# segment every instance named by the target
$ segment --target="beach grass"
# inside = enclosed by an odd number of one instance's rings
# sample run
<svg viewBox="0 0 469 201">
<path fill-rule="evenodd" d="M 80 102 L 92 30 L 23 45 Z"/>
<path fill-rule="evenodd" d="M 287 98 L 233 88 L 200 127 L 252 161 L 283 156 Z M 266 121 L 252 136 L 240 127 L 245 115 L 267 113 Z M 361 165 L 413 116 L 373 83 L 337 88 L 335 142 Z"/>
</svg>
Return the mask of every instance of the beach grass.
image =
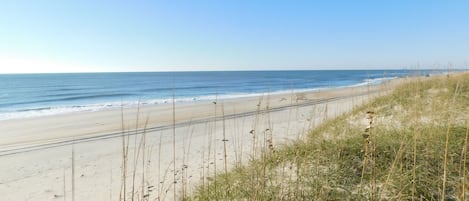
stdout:
<svg viewBox="0 0 469 201">
<path fill-rule="evenodd" d="M 333 93 L 316 99 L 303 99 L 304 94 L 294 94 L 275 97 L 268 95 L 251 99 L 249 111 L 241 116 L 237 109 L 220 99 L 208 104 L 203 110 L 207 116 L 204 121 L 190 119 L 183 127 L 175 119 L 185 111 L 173 103 L 164 114 L 172 120 L 165 130 L 151 130 L 150 119 L 161 114 L 149 114 L 139 106 L 128 110 L 120 109 L 120 136 L 111 143 L 116 145 L 108 157 L 99 156 L 93 163 L 111 159 L 105 163 L 83 165 L 84 144 L 73 144 L 67 154 L 70 162 L 60 172 L 63 182 L 59 191 L 53 191 L 52 199 L 79 200 L 104 193 L 101 189 L 88 193 L 89 189 L 108 184 L 109 194 L 95 200 L 308 200 L 467 200 L 469 185 L 467 163 L 469 132 L 469 74 L 460 73 L 430 77 L 415 77 L 377 86 L 362 87 L 359 92 L 349 89 L 350 96 L 344 96 L 344 102 L 326 98 L 339 96 Z M 101 169 L 108 169 L 105 178 L 110 180 L 92 187 L 91 183 L 100 181 L 97 171 Z M 347 103 L 352 107 L 343 107 Z M 402 84 L 395 89 L 397 83 Z"/>
<path fill-rule="evenodd" d="M 336 118 L 327 120 L 317 128 L 309 131 L 307 136 L 290 144 L 273 148 L 266 146 L 256 150 L 254 158 L 247 165 L 238 166 L 230 171 L 219 173 L 216 181 L 198 187 L 195 193 L 182 200 L 467 200 L 469 185 L 467 174 L 467 157 L 469 114 L 469 73 L 415 79 L 411 82 L 402 85 L 389 94 L 376 98 L 368 103 Z"/>
<path fill-rule="evenodd" d="M 4 165 L 0 183 L 0 190 L 4 195 L 4 200 L 221 200 L 467 200 L 468 88 L 468 75 L 450 74 L 386 80 L 379 84 L 313 91 L 297 91 L 292 83 L 291 93 L 271 93 L 250 97 L 175 104 L 174 98 L 166 104 L 154 105 L 139 103 L 135 107 L 74 113 L 37 118 L 2 121 L 0 127 L 6 137 L 0 154 Z"/>
</svg>

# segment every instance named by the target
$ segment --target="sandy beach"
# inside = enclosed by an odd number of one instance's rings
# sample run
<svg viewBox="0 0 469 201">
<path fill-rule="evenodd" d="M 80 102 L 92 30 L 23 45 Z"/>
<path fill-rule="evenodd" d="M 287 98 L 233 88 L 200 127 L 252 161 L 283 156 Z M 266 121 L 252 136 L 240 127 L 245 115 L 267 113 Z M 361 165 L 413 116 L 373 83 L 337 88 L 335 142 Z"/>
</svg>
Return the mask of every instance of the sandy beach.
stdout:
<svg viewBox="0 0 469 201">
<path fill-rule="evenodd" d="M 364 86 L 296 93 L 277 94 L 255 97 L 191 103 L 177 103 L 174 108 L 175 116 L 173 125 L 173 104 L 143 105 L 139 108 L 130 108 L 74 113 L 34 118 L 0 121 L 0 188 L 1 200 L 72 200 L 72 195 L 78 200 L 117 200 L 124 195 L 123 181 L 126 182 L 125 197 L 132 198 L 132 188 L 137 198 L 143 195 L 150 200 L 174 200 L 174 193 L 178 198 L 189 192 L 196 186 L 212 181 L 214 173 L 220 173 L 237 165 L 244 164 L 269 142 L 276 148 L 293 140 L 302 138 L 308 131 L 327 119 L 344 113 L 376 96 L 387 93 L 406 79 L 398 79 L 376 86 Z M 123 172 L 123 156 L 126 152 L 127 156 L 125 180 Z"/>
</svg>

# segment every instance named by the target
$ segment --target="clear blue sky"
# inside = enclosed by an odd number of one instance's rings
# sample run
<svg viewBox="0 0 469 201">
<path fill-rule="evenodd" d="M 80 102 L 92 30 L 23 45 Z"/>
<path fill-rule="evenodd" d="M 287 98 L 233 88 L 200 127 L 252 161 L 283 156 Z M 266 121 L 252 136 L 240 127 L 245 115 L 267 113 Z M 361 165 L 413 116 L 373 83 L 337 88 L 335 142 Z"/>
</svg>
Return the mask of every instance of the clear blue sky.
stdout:
<svg viewBox="0 0 469 201">
<path fill-rule="evenodd" d="M 127 71 L 210 70 L 296 69 L 369 68 L 399 68 L 419 65 L 427 67 L 445 66 L 451 63 L 455 66 L 466 66 L 469 61 L 469 1 L 457 0 L 419 0 L 355 1 L 345 0 L 303 1 L 287 0 L 283 1 L 231 0 L 193 0 L 141 1 L 57 0 L 53 1 L 43 0 L 2 0 L 0 4 L 0 73 L 23 72 Z"/>
</svg>

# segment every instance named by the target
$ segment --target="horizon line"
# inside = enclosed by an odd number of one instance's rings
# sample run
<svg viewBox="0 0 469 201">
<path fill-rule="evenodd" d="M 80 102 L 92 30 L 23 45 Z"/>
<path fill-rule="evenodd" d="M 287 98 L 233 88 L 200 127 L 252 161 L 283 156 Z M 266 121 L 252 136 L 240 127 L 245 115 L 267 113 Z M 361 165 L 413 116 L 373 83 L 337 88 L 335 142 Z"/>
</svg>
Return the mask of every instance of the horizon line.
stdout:
<svg viewBox="0 0 469 201">
<path fill-rule="evenodd" d="M 328 69 L 324 68 L 312 69 L 255 69 L 251 70 L 249 69 L 237 70 L 233 69 L 219 70 L 171 70 L 149 71 L 85 71 L 63 72 L 22 72 L 0 73 L 0 75 L 10 75 L 14 74 L 18 75 L 23 74 L 81 74 L 104 73 L 173 73 L 196 72 L 257 72 L 280 71 L 340 71 L 371 70 L 369 71 L 380 70 L 469 70 L 469 67 L 427 67 L 423 68 L 411 67 L 402 67 L 400 68 L 336 68 Z"/>
</svg>

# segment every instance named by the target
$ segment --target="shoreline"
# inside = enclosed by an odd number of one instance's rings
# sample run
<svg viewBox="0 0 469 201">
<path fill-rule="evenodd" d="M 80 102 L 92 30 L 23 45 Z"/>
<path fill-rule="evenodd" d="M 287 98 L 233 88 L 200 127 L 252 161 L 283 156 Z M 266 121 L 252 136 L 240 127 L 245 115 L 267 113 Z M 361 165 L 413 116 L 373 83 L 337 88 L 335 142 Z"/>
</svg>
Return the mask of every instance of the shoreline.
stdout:
<svg viewBox="0 0 469 201">
<path fill-rule="evenodd" d="M 401 78 L 368 88 L 367 86 L 290 94 L 280 94 L 218 101 L 216 105 L 211 102 L 176 104 L 176 126 L 172 122 L 172 105 L 142 106 L 137 113 L 137 108 L 123 108 L 123 120 L 120 109 L 115 110 L 67 114 L 30 119 L 4 121 L 0 122 L 0 131 L 2 139 L 0 150 L 4 153 L 17 149 L 16 153 L 0 156 L 4 162 L 0 166 L 0 193 L 4 193 L 6 200 L 49 200 L 53 198 L 70 199 L 72 171 L 71 153 L 74 149 L 76 160 L 73 164 L 77 189 L 76 198 L 80 200 L 114 200 L 119 197 L 122 185 L 122 140 L 126 141 L 130 155 L 128 160 L 141 163 L 143 152 L 148 153 L 145 167 L 129 166 L 127 177 L 131 177 L 132 169 L 136 171 L 138 181 L 142 180 L 141 175 L 145 172 L 145 182 L 155 186 L 159 191 L 149 196 L 153 199 L 157 197 L 171 201 L 174 181 L 178 193 L 185 188 L 188 193 L 197 184 L 211 181 L 210 177 L 223 170 L 224 164 L 229 169 L 245 163 L 252 157 L 256 157 L 256 151 L 264 146 L 262 142 L 270 134 L 275 148 L 306 136 L 307 131 L 317 126 L 323 121 L 346 112 L 376 96 L 385 94 L 407 79 Z M 36 146 L 44 146 L 30 151 L 24 152 L 17 150 Z M 105 134 L 114 132 L 116 135 L 106 139 L 101 139 Z M 227 148 L 227 163 L 223 156 L 224 144 Z M 140 149 L 143 135 L 147 143 Z M 121 134 L 123 126 L 127 133 L 124 139 Z M 138 130 L 144 127 L 147 120 L 147 130 Z M 57 146 L 45 146 L 51 143 L 58 143 Z M 92 141 L 82 140 L 92 137 L 96 139 Z M 173 136 L 173 125 L 177 136 Z M 177 151 L 173 153 L 173 143 Z M 174 162 L 177 169 L 172 168 Z M 175 182 L 171 177 L 175 174 Z"/>
<path fill-rule="evenodd" d="M 382 69 L 384 75 L 367 77 L 361 77 L 361 80 L 344 79 L 345 83 L 338 79 L 336 84 L 332 84 L 326 80 L 319 80 L 320 84 L 313 86 L 302 85 L 290 88 L 278 87 L 272 90 L 265 87 L 260 91 L 254 90 L 241 90 L 229 91 L 225 94 L 221 94 L 215 95 L 215 91 L 212 90 L 210 93 L 201 93 L 189 95 L 182 95 L 188 92 L 183 88 L 175 88 L 176 92 L 180 96 L 176 96 L 176 102 L 181 104 L 188 103 L 196 103 L 212 101 L 217 98 L 221 100 L 226 100 L 242 98 L 258 97 L 267 94 L 273 95 L 282 94 L 289 94 L 293 91 L 296 93 L 307 93 L 316 91 L 340 89 L 371 85 L 377 85 L 391 80 L 409 77 L 422 76 L 436 76 L 450 73 L 445 71 L 431 71 L 430 69 L 422 70 L 410 70 L 406 71 L 402 69 L 387 73 Z M 110 110 L 123 107 L 126 108 L 135 108 L 140 102 L 140 105 L 153 105 L 151 106 L 171 104 L 172 100 L 171 96 L 147 96 L 144 94 L 140 94 L 141 96 L 124 97 L 116 96 L 117 98 L 96 101 L 66 102 L 57 102 L 53 105 L 35 104 L 34 99 L 29 106 L 5 108 L 0 115 L 0 122 L 17 119 L 25 119 L 83 112 L 93 112 L 106 110 Z M 59 93 L 50 95 L 53 97 L 64 94 Z M 81 98 L 80 97 L 69 97 L 71 101 L 77 98 Z M 59 101 L 63 99 L 50 99 L 50 101 Z M 129 94 L 134 92 L 127 91 L 122 94 Z M 14 101 L 10 100 L 13 105 L 17 103 Z M 44 103 L 41 99 L 40 103 Z M 426 74 L 421 73 L 426 72 Z"/>
<path fill-rule="evenodd" d="M 46 106 L 37 108 L 23 109 L 16 111 L 10 111 L 0 115 L 0 122 L 4 121 L 39 118 L 59 115 L 74 114 L 85 112 L 96 112 L 119 109 L 122 107 L 126 109 L 131 109 L 139 106 L 166 106 L 172 104 L 172 98 L 150 98 L 139 101 L 140 97 L 136 99 L 121 101 L 122 102 L 115 101 L 96 103 L 91 103 L 80 105 L 68 105 Z M 241 99 L 257 98 L 257 97 L 269 95 L 284 95 L 294 93 L 309 93 L 323 91 L 342 89 L 352 88 L 370 85 L 371 86 L 376 86 L 395 79 L 404 78 L 402 77 L 380 77 L 354 84 L 340 86 L 305 88 L 300 88 L 280 90 L 269 92 L 238 93 L 214 95 L 205 95 L 190 97 L 176 97 L 174 101 L 178 104 L 192 104 L 213 102 L 216 99 L 220 101 L 227 101 Z M 21 113 L 38 112 L 43 110 L 47 113 L 40 114 L 38 113 L 26 115 L 18 115 Z"/>
<path fill-rule="evenodd" d="M 95 135 L 94 134 L 81 136 L 75 139 L 58 139 L 57 141 L 49 140 L 28 146 L 22 146 L 20 142 L 18 146 L 13 145 L 11 149 L 8 145 L 2 147 L 0 143 L 0 157 L 3 156 L 49 148 L 59 146 L 90 142 L 91 141 L 103 140 L 107 139 L 112 138 L 122 137 L 122 135 L 140 135 L 144 132 L 152 132 L 170 129 L 173 125 L 162 125 L 160 126 L 156 126 L 144 128 L 139 127 L 133 131 L 113 131 L 105 132 Z M 295 103 L 291 105 L 277 107 L 269 109 L 269 112 L 274 112 L 278 111 L 285 110 L 295 107 L 301 107 L 314 105 L 328 102 L 338 100 L 356 97 L 366 95 L 364 94 L 355 94 L 355 95 L 343 97 L 335 97 L 324 99 L 320 99 L 299 103 Z M 222 120 L 222 116 L 212 116 L 210 117 L 203 118 L 187 121 L 182 121 L 175 124 L 175 127 L 179 127 L 187 125 L 190 123 L 195 124 L 205 123 L 213 121 L 218 121 Z M 255 115 L 255 111 L 246 111 L 248 112 L 234 113 L 223 116 L 227 120 L 237 118 L 245 116 L 250 116 Z M 260 111 L 261 114 L 267 111 Z M 232 101 L 240 101 L 238 97 L 237 100 Z M 370 93 L 375 93 L 375 91 Z"/>
<path fill-rule="evenodd" d="M 48 128 L 42 131 L 40 129 L 32 131 L 22 128 L 25 127 L 35 126 L 44 122 L 51 122 L 55 124 L 69 118 L 89 121 L 85 124 L 90 124 L 89 119 L 103 118 L 108 117 L 110 113 L 116 114 L 122 111 L 127 121 L 136 119 L 138 109 L 140 113 L 145 113 L 150 116 L 157 112 L 163 112 L 167 113 L 172 107 L 171 103 L 164 104 L 144 105 L 119 108 L 111 108 L 94 111 L 79 111 L 45 116 L 31 117 L 0 120 L 0 133 L 8 133 L 14 130 L 19 132 L 19 135 L 31 135 L 31 132 L 48 132 L 57 129 L 53 128 Z M 346 86 L 334 88 L 328 88 L 297 90 L 268 93 L 257 94 L 252 96 L 221 99 L 218 99 L 218 102 L 234 109 L 238 106 L 237 102 L 247 102 L 252 103 L 264 98 L 278 99 L 280 97 L 280 102 L 287 102 L 287 104 L 277 104 L 273 103 L 273 107 L 289 105 L 293 107 L 304 102 L 332 96 L 337 94 L 344 93 L 349 96 L 357 91 L 366 91 L 367 85 L 360 85 L 358 86 Z M 65 135 L 68 137 L 76 137 L 94 135 L 102 133 L 122 133 L 122 128 L 101 128 L 97 127 L 91 131 L 75 131 Z M 191 102 L 176 102 L 176 116 L 178 116 L 178 109 L 185 111 L 189 108 L 197 108 L 200 113 L 200 107 L 208 107 L 213 104 L 214 100 L 203 100 Z M 38 137 L 37 139 L 21 140 L 4 139 L 0 144 L 0 156 L 3 147 L 7 145 L 24 144 L 33 141 L 46 141 L 51 139 Z M 188 121 L 211 115 L 209 114 L 200 114 L 191 116 L 183 115 L 177 119 L 177 123 L 182 123 L 179 121 Z M 390 83 L 395 83 L 407 78 L 397 78 L 388 80 L 378 84 L 368 86 L 375 90 L 383 85 Z M 254 108 L 247 109 L 243 108 L 239 112 L 252 112 Z M 159 118 L 165 125 L 169 123 L 168 118 Z M 98 125 L 109 124 L 116 124 L 109 122 L 103 122 L 95 121 Z M 149 125 L 154 125 L 159 123 L 152 119 Z M 138 126 L 138 130 L 144 128 L 141 121 Z M 54 137 L 60 138 L 65 136 L 58 135 Z M 120 123 L 123 118 L 118 118 Z M 7 136 L 0 136 L 1 137 L 9 137 Z"/>
</svg>

